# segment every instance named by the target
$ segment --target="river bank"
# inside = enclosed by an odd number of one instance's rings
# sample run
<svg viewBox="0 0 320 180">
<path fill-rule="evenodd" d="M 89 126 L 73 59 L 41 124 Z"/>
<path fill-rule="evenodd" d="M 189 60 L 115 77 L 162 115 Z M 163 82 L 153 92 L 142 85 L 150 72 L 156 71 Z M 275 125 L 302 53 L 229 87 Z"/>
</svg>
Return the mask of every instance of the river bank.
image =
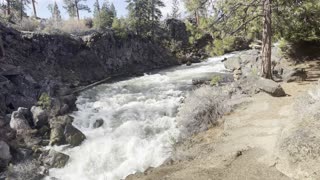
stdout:
<svg viewBox="0 0 320 180">
<path fill-rule="evenodd" d="M 281 85 L 288 96 L 282 97 L 273 97 L 265 93 L 261 93 L 242 99 L 246 102 L 239 106 L 232 112 L 219 119 L 219 125 L 208 130 L 197 134 L 176 145 L 174 154 L 171 159 L 161 166 L 157 168 L 151 168 L 143 173 L 138 173 L 125 178 L 129 180 L 142 179 L 168 179 L 172 180 L 179 179 L 197 180 L 206 179 L 306 179 L 318 179 L 317 168 L 305 168 L 305 163 L 309 162 L 312 155 L 312 162 L 314 167 L 319 163 L 319 155 L 317 149 L 320 147 L 312 142 L 318 141 L 318 134 L 310 130 L 310 123 L 318 127 L 313 121 L 318 121 L 309 115 L 318 112 L 314 109 L 305 114 L 305 111 L 313 107 L 317 109 L 320 106 L 314 105 L 313 100 L 306 100 L 310 93 L 318 92 L 317 80 L 320 74 L 318 60 L 308 62 L 304 65 L 292 66 L 298 68 L 305 68 L 308 75 L 307 81 L 288 83 L 283 82 Z"/>
</svg>

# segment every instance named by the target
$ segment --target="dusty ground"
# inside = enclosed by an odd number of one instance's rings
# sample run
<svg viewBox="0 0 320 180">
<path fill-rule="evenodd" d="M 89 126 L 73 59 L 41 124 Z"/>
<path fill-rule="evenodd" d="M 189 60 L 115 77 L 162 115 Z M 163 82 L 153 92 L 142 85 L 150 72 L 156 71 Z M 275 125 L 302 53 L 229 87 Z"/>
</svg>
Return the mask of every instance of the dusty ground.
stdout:
<svg viewBox="0 0 320 180">
<path fill-rule="evenodd" d="M 308 72 L 309 77 L 306 81 L 298 83 L 283 83 L 282 86 L 288 95 L 287 97 L 275 98 L 263 93 L 255 95 L 254 97 L 249 98 L 250 102 L 238 108 L 232 113 L 221 118 L 222 125 L 197 135 L 177 146 L 177 151 L 175 160 L 170 161 L 158 168 L 148 170 L 144 173 L 138 173 L 127 178 L 129 180 L 141 179 L 142 180 L 157 180 L 161 179 L 176 180 L 217 180 L 221 179 L 228 180 L 252 180 L 257 179 L 261 180 L 280 179 L 292 179 L 278 170 L 277 151 L 277 144 L 283 130 L 289 128 L 294 125 L 295 112 L 293 106 L 297 97 L 302 94 L 307 92 L 314 82 L 318 80 L 320 74 L 319 69 L 319 62 L 313 61 L 304 66 Z"/>
</svg>

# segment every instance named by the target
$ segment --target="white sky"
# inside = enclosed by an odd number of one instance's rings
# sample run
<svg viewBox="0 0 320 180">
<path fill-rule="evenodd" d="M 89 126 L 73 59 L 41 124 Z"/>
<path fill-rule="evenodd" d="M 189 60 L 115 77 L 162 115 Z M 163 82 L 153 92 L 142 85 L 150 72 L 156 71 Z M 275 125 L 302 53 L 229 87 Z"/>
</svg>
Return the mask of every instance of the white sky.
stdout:
<svg viewBox="0 0 320 180">
<path fill-rule="evenodd" d="M 62 14 L 63 19 L 64 18 L 68 18 L 67 14 L 63 8 L 63 0 L 37 0 L 36 9 L 37 7 L 37 13 L 39 17 L 44 18 L 48 18 L 50 17 L 50 13 L 47 8 L 49 4 L 54 2 L 55 1 L 56 1 Z M 126 9 L 127 3 L 123 0 L 110 0 L 108 1 L 114 3 L 115 6 L 119 17 L 128 15 L 127 14 L 127 10 Z M 166 6 L 167 7 L 162 8 L 162 12 L 164 17 L 166 17 L 169 12 L 169 15 L 172 9 L 172 0 L 163 0 L 163 1 Z M 81 17 L 91 17 L 93 13 L 89 13 L 87 12 L 83 11 L 80 13 Z M 88 0 L 85 2 L 93 11 L 93 5 L 95 1 L 96 0 Z M 183 13 L 184 10 L 184 6 L 182 0 L 179 1 L 181 1 L 179 4 Z M 28 14 L 31 15 L 32 13 L 31 5 L 28 9 Z M 103 1 L 104 0 L 99 0 L 101 5 Z"/>
</svg>

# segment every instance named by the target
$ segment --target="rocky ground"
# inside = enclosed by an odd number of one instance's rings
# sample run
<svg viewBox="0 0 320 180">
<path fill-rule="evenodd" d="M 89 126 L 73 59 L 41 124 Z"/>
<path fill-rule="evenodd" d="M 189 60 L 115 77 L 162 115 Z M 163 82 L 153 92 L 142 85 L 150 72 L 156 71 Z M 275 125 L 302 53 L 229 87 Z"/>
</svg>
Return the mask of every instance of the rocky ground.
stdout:
<svg viewBox="0 0 320 180">
<path fill-rule="evenodd" d="M 309 114 L 318 114 L 319 106 L 316 106 L 314 101 L 310 100 L 306 103 L 301 103 L 301 99 L 314 87 L 320 75 L 319 61 L 311 61 L 300 65 L 283 65 L 284 68 L 289 68 L 284 71 L 295 71 L 298 69 L 304 72 L 302 76 L 290 76 L 292 83 L 281 82 L 281 86 L 286 95 L 280 97 L 270 96 L 270 93 L 252 93 L 244 91 L 247 94 L 255 94 L 243 97 L 241 102 L 233 112 L 227 114 L 218 120 L 218 126 L 211 128 L 206 131 L 196 134 L 177 144 L 174 152 L 172 158 L 168 160 L 161 166 L 157 168 L 149 168 L 147 171 L 126 177 L 128 180 L 141 179 L 149 180 L 164 179 L 176 180 L 181 179 L 185 180 L 232 179 L 311 179 L 319 179 L 318 170 L 320 156 L 319 152 L 318 137 L 318 132 L 316 132 L 319 127 L 317 121 L 319 116 L 314 115 L 306 120 Z M 297 111 L 297 104 L 299 109 L 308 109 L 313 105 L 313 113 L 305 111 Z M 232 70 L 243 69 L 240 62 L 238 68 L 229 68 Z M 288 74 L 283 77 L 285 82 L 289 76 Z M 242 77 L 239 81 L 243 81 Z"/>
</svg>

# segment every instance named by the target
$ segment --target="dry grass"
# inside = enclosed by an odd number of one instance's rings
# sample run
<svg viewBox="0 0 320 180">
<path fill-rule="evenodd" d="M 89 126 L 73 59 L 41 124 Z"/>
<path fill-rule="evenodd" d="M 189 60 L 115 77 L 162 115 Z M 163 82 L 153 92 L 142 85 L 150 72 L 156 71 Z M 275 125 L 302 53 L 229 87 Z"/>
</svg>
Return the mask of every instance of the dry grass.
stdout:
<svg viewBox="0 0 320 180">
<path fill-rule="evenodd" d="M 182 133 L 182 137 L 186 137 L 200 132 L 208 129 L 208 128 L 217 124 L 217 120 L 226 113 L 231 112 L 231 108 L 227 103 L 230 98 L 227 92 L 223 91 L 222 87 L 215 87 L 205 86 L 198 89 L 193 92 L 186 98 L 184 103 L 179 110 L 177 119 L 179 128 L 180 128 Z"/>
</svg>

